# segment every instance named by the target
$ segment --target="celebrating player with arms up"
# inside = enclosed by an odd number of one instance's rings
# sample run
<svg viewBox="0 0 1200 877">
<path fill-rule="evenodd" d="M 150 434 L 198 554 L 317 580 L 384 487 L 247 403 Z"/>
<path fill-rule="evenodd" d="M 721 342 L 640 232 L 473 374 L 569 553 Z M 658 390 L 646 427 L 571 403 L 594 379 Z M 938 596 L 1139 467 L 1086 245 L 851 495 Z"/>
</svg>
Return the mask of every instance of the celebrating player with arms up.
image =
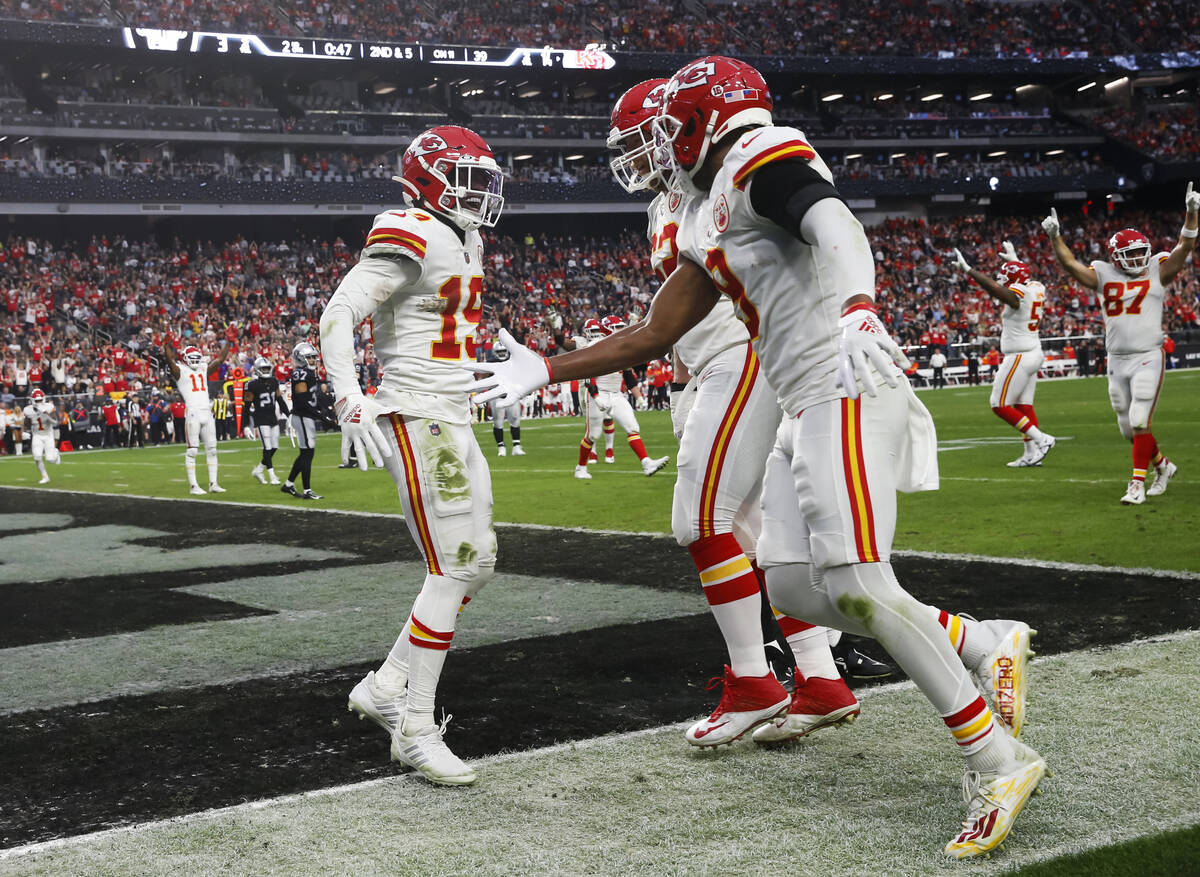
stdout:
<svg viewBox="0 0 1200 877">
<path fill-rule="evenodd" d="M 58 447 L 59 435 L 59 422 L 56 408 L 53 402 L 47 400 L 44 391 L 36 387 L 30 394 L 29 403 L 22 411 L 27 432 L 31 437 L 31 453 L 40 474 L 39 484 L 44 484 L 50 481 L 45 465 L 46 460 L 56 463 L 62 462 Z"/>
<path fill-rule="evenodd" d="M 246 384 L 243 419 L 248 432 L 251 424 L 257 431 L 263 450 L 261 460 L 250 473 L 261 483 L 280 484 L 273 467 L 273 458 L 279 446 L 279 410 L 287 417 L 289 409 L 275 374 L 274 366 L 262 355 L 253 362 L 253 378 Z"/>
<path fill-rule="evenodd" d="M 209 481 L 209 492 L 220 493 L 225 491 L 218 483 L 218 465 L 215 420 L 212 413 L 208 387 L 208 374 L 227 359 L 232 341 L 236 340 L 236 330 L 230 326 L 216 358 L 210 361 L 196 346 L 187 346 L 182 352 L 182 363 L 177 359 L 173 344 L 164 344 L 163 352 L 172 376 L 186 407 L 185 426 L 187 444 L 185 467 L 191 494 L 202 495 L 207 492 L 198 484 L 196 473 L 196 460 L 200 440 L 204 441 Z"/>
<path fill-rule="evenodd" d="M 1041 223 L 1051 240 L 1056 258 L 1076 281 L 1088 289 L 1099 290 L 1105 324 L 1109 398 L 1123 436 L 1132 442 L 1133 475 L 1120 502 L 1127 505 L 1144 504 L 1146 496 L 1162 495 L 1178 468 L 1160 452 L 1150 426 L 1161 388 L 1165 363 L 1162 311 L 1166 288 L 1184 268 L 1194 247 L 1197 234 L 1200 194 L 1189 182 L 1185 196 L 1186 217 L 1176 247 L 1169 253 L 1152 254 L 1151 242 L 1142 232 L 1127 228 L 1113 234 L 1106 243 L 1109 261 L 1096 260 L 1085 266 L 1076 259 L 1061 235 L 1056 209 Z M 1155 481 L 1147 490 L 1145 480 L 1151 462 L 1155 469 Z"/>
<path fill-rule="evenodd" d="M 692 375 L 687 389 L 671 403 L 680 449 L 672 513 L 674 537 L 691 552 L 705 595 L 725 641 L 730 661 L 724 672 L 722 699 L 713 714 L 689 728 L 684 737 L 694 746 L 714 746 L 732 742 L 753 729 L 756 742 L 780 742 L 853 719 L 860 711 L 857 700 L 840 678 L 829 648 L 825 629 L 789 617 L 763 620 L 759 578 L 753 560 L 761 523 L 759 502 L 763 470 L 782 414 L 774 392 L 764 379 L 744 324 L 736 318 L 732 301 L 723 297 L 700 323 L 675 342 L 674 355 L 676 377 Z M 650 156 L 655 142 L 650 129 L 668 80 L 648 80 L 633 87 L 618 100 L 612 113 L 608 146 L 617 153 L 610 163 L 616 181 L 631 193 L 646 189 L 658 192 L 648 209 L 652 267 L 665 282 L 678 263 L 677 237 L 685 200 L 679 192 L 669 192 Z M 764 638 L 778 638 L 781 626 L 799 671 L 791 698 L 771 671 L 763 648 Z M 788 718 L 778 726 L 771 721 L 783 712 Z"/>
<path fill-rule="evenodd" d="M 392 736 L 392 758 L 417 769 L 435 784 L 462 785 L 474 782 L 477 774 L 450 751 L 442 739 L 447 722 L 434 723 L 435 691 L 461 608 L 493 576 L 496 556 L 490 473 L 474 436 L 468 390 L 472 377 L 458 366 L 476 363 L 474 330 L 482 315 L 483 247 L 479 227 L 494 227 L 503 207 L 502 174 L 487 144 L 474 132 L 457 126 L 438 126 L 416 137 L 403 155 L 401 177 L 407 207 L 377 215 L 360 260 L 338 287 L 321 318 L 322 341 L 343 437 L 343 461 L 355 445 L 360 468 L 367 468 L 367 452 L 392 475 L 399 492 L 409 531 L 424 555 L 428 572 L 403 632 L 379 669 L 369 674 L 350 692 L 349 707 L 384 728 Z M 368 315 L 373 317 L 375 351 L 384 375 L 376 396 L 363 397 L 353 373 L 353 331 Z"/>
<path fill-rule="evenodd" d="M 510 362 L 478 366 L 494 376 L 476 383 L 480 402 L 497 395 L 510 400 L 554 380 L 584 378 L 645 360 L 674 344 L 709 313 L 723 294 L 733 300 L 785 414 L 763 476 L 763 530 L 757 550 L 773 605 L 794 617 L 878 639 L 935 706 L 967 760 L 967 823 L 945 849 L 956 858 L 977 855 L 999 846 L 1046 770 L 1042 758 L 1004 732 L 1020 730 L 1029 627 L 1015 622 L 976 622 L 921 604 L 900 586 L 889 563 L 898 489 L 930 489 L 936 486 L 936 440 L 931 419 L 894 364 L 905 359 L 874 313 L 874 260 L 866 236 L 832 184 L 832 175 L 799 130 L 772 126 L 768 88 L 756 70 L 734 59 L 712 56 L 688 64 L 672 77 L 654 123 L 660 163 L 671 168 L 670 185 L 686 195 L 678 232 L 679 264 L 653 300 L 647 320 L 583 349 L 547 360 L 512 341 Z M 996 722 L 961 661 L 987 681 L 1004 722 Z"/>
<path fill-rule="evenodd" d="M 991 296 L 1006 306 L 1002 313 L 1001 351 L 1004 357 L 995 375 L 990 403 L 996 415 L 1022 433 L 1024 445 L 1022 457 L 1008 463 L 1009 468 L 1040 466 L 1042 460 L 1055 444 L 1055 438 L 1041 431 L 1033 405 L 1037 374 L 1043 362 L 1038 330 L 1045 299 L 1045 285 L 1032 280 L 1029 266 L 1019 260 L 1010 242 L 1005 241 L 1002 254 L 1006 259 L 994 280 L 969 265 L 959 250 L 955 249 L 955 265 L 973 279 Z"/>
</svg>

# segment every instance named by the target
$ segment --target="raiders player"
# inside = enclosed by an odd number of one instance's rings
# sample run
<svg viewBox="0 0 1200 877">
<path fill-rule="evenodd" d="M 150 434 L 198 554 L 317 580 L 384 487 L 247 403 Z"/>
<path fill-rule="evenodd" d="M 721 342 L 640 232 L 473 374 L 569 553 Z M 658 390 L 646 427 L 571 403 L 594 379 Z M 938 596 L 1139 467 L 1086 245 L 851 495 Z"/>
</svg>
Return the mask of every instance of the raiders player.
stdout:
<svg viewBox="0 0 1200 877">
<path fill-rule="evenodd" d="M 208 375 L 227 359 L 232 341 L 236 340 L 236 329 L 230 327 L 216 358 L 210 361 L 196 346 L 188 346 L 182 351 L 183 361 L 179 362 L 172 344 L 165 345 L 163 350 L 170 372 L 185 403 L 185 428 L 187 444 L 185 467 L 192 495 L 203 495 L 206 491 L 199 486 L 196 475 L 196 458 L 200 441 L 204 441 L 209 481 L 209 492 L 220 493 L 226 491 L 217 483 L 218 463 L 215 422 L 210 405 Z"/>
<path fill-rule="evenodd" d="M 511 432 L 513 448 L 512 452 L 513 456 L 525 456 L 521 443 L 521 405 L 519 401 L 511 405 L 505 406 L 494 400 L 489 405 L 494 439 L 497 444 L 497 456 L 504 457 L 507 453 L 504 438 L 504 424 L 508 424 Z M 485 361 L 505 361 L 508 357 L 507 348 L 497 342 L 487 356 Z"/>
<path fill-rule="evenodd" d="M 320 355 L 315 347 L 307 341 L 301 341 L 294 346 L 292 354 L 293 366 L 290 377 L 292 402 L 291 421 L 298 445 L 298 455 L 280 491 L 307 500 L 318 500 L 323 498 L 311 489 L 311 470 L 313 457 L 315 453 L 316 425 L 321 416 L 318 407 L 317 391 L 320 379 L 317 370 L 320 363 Z M 302 478 L 303 492 L 298 492 L 294 486 L 297 477 Z"/>
<path fill-rule="evenodd" d="M 462 608 L 493 576 L 498 546 L 492 524 L 492 491 L 487 463 L 474 435 L 467 389 L 477 362 L 474 332 L 483 314 L 484 254 L 480 226 L 493 227 L 503 207 L 503 175 L 488 145 L 476 133 L 457 126 L 439 126 L 416 136 L 402 157 L 400 178 L 407 205 L 377 215 L 359 261 L 341 282 L 321 317 L 321 336 L 342 434 L 343 461 L 356 446 L 360 468 L 366 469 L 368 452 L 376 464 L 386 466 L 397 486 L 409 531 L 425 558 L 427 573 L 404 630 L 383 663 L 358 683 L 349 695 L 349 708 L 390 732 L 392 758 L 412 767 L 436 784 L 463 785 L 475 782 L 476 772 L 450 751 L 443 738 L 447 722 L 434 719 L 436 689 Z M 369 315 L 372 319 L 375 352 L 384 375 L 377 394 L 365 397 L 354 378 L 354 331 Z"/>
<path fill-rule="evenodd" d="M 26 427 L 26 431 L 31 437 L 31 452 L 40 475 L 39 483 L 44 484 L 50 481 L 45 465 L 47 459 L 54 463 L 61 463 L 61 457 L 58 449 L 59 433 L 59 422 L 56 408 L 53 402 L 47 400 L 44 391 L 38 387 L 31 392 L 29 404 L 22 411 Z"/>
<path fill-rule="evenodd" d="M 261 483 L 279 484 L 273 465 L 273 458 L 279 446 L 279 417 L 280 411 L 286 417 L 290 412 L 271 362 L 260 355 L 252 365 L 254 377 L 246 384 L 243 414 L 243 421 L 249 431 L 251 423 L 257 431 L 262 447 L 262 458 L 252 471 L 252 475 Z"/>
<path fill-rule="evenodd" d="M 784 414 L 763 477 L 763 529 L 757 548 L 772 604 L 794 617 L 877 639 L 906 671 L 940 715 L 968 766 L 963 788 L 968 813 L 944 851 L 957 858 L 986 854 L 1001 844 L 1047 768 L 1043 758 L 1016 740 L 1024 718 L 1024 680 L 1030 628 L 1018 622 L 980 622 L 921 604 L 901 587 L 889 562 L 898 488 L 921 491 L 937 486 L 936 437 L 931 419 L 896 365 L 906 359 L 874 312 L 875 266 L 869 241 L 832 183 L 832 174 L 798 129 L 773 125 L 768 85 L 754 68 L 732 58 L 711 55 L 684 66 L 668 83 L 654 126 L 657 163 L 670 169 L 669 186 L 683 194 L 676 269 L 658 292 L 645 321 L 580 350 L 547 359 L 518 344 L 505 329 L 499 335 L 511 351 L 508 363 L 478 364 L 493 376 L 473 383 L 479 403 L 497 397 L 507 402 L 551 381 L 580 379 L 642 361 L 673 345 L 709 314 L 724 294 L 734 302 Z M 991 691 L 997 711 L 989 710 L 964 662 Z"/>
</svg>

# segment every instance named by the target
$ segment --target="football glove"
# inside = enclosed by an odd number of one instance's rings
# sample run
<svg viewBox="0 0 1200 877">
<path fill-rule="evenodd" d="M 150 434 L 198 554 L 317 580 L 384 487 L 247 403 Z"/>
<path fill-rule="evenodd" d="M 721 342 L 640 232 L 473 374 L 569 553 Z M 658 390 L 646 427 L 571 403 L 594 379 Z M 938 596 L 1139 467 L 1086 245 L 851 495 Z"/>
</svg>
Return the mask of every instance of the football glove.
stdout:
<svg viewBox="0 0 1200 877">
<path fill-rule="evenodd" d="M 955 259 L 954 266 L 965 273 L 970 271 L 971 267 L 962 255 L 959 249 L 955 248 L 954 251 Z"/>
<path fill-rule="evenodd" d="M 1192 182 L 1189 181 L 1185 195 L 1185 205 L 1187 212 L 1192 213 L 1200 210 L 1200 191 L 1195 190 Z"/>
<path fill-rule="evenodd" d="M 1005 240 L 1000 251 L 1000 256 L 1006 261 L 1019 261 L 1019 258 L 1011 241 Z"/>
<path fill-rule="evenodd" d="M 637 411 L 644 411 L 648 410 L 648 401 L 644 394 L 635 399 L 635 406 Z"/>
<path fill-rule="evenodd" d="M 1056 208 L 1052 208 L 1050 214 L 1042 222 L 1042 227 L 1050 238 L 1055 238 L 1059 236 L 1061 229 L 1057 213 Z"/>
<path fill-rule="evenodd" d="M 379 405 L 361 394 L 350 394 L 335 404 L 338 424 L 341 430 L 341 459 L 343 464 L 349 464 L 351 450 L 353 446 L 359 469 L 366 472 L 368 466 L 367 453 L 378 468 L 383 466 L 383 459 L 391 456 L 391 451 L 377 423 L 377 418 L 381 412 Z"/>
<path fill-rule="evenodd" d="M 697 394 L 697 381 L 691 380 L 682 390 L 670 390 L 669 401 L 673 432 L 677 440 L 681 440 L 687 419 L 693 407 Z"/>
<path fill-rule="evenodd" d="M 244 430 L 244 437 L 251 440 L 255 438 L 254 430 L 253 427 L 247 426 Z"/>
<path fill-rule="evenodd" d="M 473 402 L 482 405 L 496 398 L 504 406 L 518 402 L 523 397 L 552 382 L 553 378 L 547 359 L 516 341 L 506 328 L 499 331 L 500 342 L 511 352 L 508 361 L 464 364 L 459 367 L 471 372 L 481 372 L 485 376 L 474 381 L 467 389 L 473 394 Z"/>
<path fill-rule="evenodd" d="M 844 313 L 838 322 L 841 332 L 838 373 L 838 382 L 844 389 L 851 400 L 859 397 L 858 381 L 870 397 L 877 394 L 877 385 L 871 371 L 872 364 L 890 387 L 897 386 L 898 368 L 904 369 L 910 365 L 907 357 L 888 333 L 872 306 L 858 305 Z"/>
</svg>

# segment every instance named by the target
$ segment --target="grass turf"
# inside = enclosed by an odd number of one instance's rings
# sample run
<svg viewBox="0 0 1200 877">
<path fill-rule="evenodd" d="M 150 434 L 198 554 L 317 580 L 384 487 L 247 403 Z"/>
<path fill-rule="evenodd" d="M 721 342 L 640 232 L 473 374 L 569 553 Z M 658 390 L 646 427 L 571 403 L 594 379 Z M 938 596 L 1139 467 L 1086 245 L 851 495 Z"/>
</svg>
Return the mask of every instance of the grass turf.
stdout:
<svg viewBox="0 0 1200 877">
<path fill-rule="evenodd" d="M 1200 558 L 1193 541 L 1200 523 L 1200 371 L 1168 372 L 1155 419 L 1155 433 L 1162 448 L 1181 468 L 1168 493 L 1137 508 L 1119 505 L 1131 467 L 1129 444 L 1119 435 L 1102 378 L 1041 382 L 1036 405 L 1044 428 L 1061 439 L 1041 468 L 1009 469 L 1004 464 L 1021 453 L 1015 432 L 990 413 L 987 387 L 955 388 L 920 394 L 937 422 L 940 443 L 941 491 L 901 496 L 895 547 L 902 549 L 1010 556 L 1120 566 L 1200 571 Z M 592 481 L 572 478 L 582 429 L 580 419 L 527 420 L 521 429 L 527 456 L 497 458 L 489 424 L 475 427 L 492 471 L 496 520 L 556 526 L 669 533 L 674 461 L 654 477 L 645 478 L 622 437 L 617 440 L 616 463 L 592 465 Z M 65 454 L 63 466 L 50 468 L 51 488 L 188 498 L 181 448 L 172 447 Z M 334 433 L 319 436 L 312 486 L 326 498 L 312 506 L 398 514 L 396 489 L 386 473 L 337 469 L 340 442 Z M 302 502 L 254 481 L 248 473 L 261 455 L 256 442 L 237 439 L 220 445 L 222 500 L 298 505 Z M 652 455 L 677 453 L 666 412 L 639 413 L 643 436 Z M 34 486 L 38 477 L 30 459 L 9 457 L 0 462 L 0 484 Z M 295 454 L 286 442 L 275 457 L 280 478 L 285 476 Z M 203 458 L 198 462 L 201 482 L 207 477 Z"/>
</svg>

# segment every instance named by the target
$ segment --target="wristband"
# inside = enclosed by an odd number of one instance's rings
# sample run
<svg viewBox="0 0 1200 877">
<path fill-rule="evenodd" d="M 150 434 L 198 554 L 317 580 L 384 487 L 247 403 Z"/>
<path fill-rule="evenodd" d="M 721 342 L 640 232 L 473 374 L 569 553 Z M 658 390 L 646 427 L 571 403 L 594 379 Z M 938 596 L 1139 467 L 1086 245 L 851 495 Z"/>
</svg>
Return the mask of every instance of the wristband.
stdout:
<svg viewBox="0 0 1200 877">
<path fill-rule="evenodd" d="M 1180 230 L 1180 237 L 1185 238 L 1192 239 L 1197 237 L 1198 233 L 1200 233 L 1200 229 L 1190 229 L 1185 226 Z"/>
<path fill-rule="evenodd" d="M 873 313 L 877 313 L 874 302 L 860 302 L 843 310 L 841 316 L 845 316 L 855 311 L 862 310 L 868 310 Z"/>
</svg>

